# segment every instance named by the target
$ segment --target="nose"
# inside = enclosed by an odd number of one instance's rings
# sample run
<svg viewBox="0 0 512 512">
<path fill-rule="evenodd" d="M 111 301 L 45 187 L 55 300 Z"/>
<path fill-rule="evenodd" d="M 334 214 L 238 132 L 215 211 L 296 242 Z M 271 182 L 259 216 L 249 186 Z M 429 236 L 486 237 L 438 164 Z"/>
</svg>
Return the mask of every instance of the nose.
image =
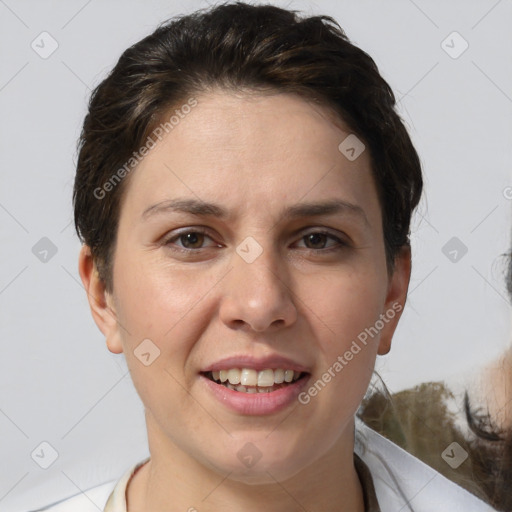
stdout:
<svg viewBox="0 0 512 512">
<path fill-rule="evenodd" d="M 278 261 L 278 257 L 269 250 L 265 250 L 256 260 L 249 263 L 237 254 L 233 254 L 233 267 L 226 277 L 219 313 L 221 321 L 232 329 L 244 329 L 262 332 L 290 326 L 297 320 L 297 311 L 294 301 L 293 293 L 287 283 L 286 273 Z"/>
</svg>

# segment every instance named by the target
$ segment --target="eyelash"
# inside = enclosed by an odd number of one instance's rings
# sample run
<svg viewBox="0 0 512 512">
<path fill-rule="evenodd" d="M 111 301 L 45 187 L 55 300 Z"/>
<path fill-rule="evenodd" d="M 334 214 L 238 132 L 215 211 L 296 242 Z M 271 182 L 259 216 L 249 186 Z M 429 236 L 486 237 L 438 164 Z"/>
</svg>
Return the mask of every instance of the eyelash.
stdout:
<svg viewBox="0 0 512 512">
<path fill-rule="evenodd" d="M 188 229 L 175 234 L 163 240 L 162 245 L 167 247 L 177 252 L 186 253 L 190 254 L 207 248 L 204 247 L 196 248 L 188 248 L 176 246 L 174 242 L 178 240 L 183 236 L 192 233 L 204 235 L 212 240 L 207 231 L 201 228 L 196 228 L 192 229 L 188 228 Z M 310 235 L 324 235 L 337 243 L 333 247 L 317 249 L 304 247 L 307 250 L 324 254 L 339 251 L 349 246 L 349 244 L 325 230 L 314 230 L 306 233 L 300 237 L 300 241 Z"/>
</svg>

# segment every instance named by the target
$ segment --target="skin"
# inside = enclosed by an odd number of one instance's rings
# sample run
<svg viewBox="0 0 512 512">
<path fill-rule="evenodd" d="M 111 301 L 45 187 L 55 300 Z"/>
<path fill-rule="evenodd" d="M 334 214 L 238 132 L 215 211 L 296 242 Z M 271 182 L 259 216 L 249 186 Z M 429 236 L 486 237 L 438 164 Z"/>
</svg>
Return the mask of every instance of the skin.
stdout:
<svg viewBox="0 0 512 512">
<path fill-rule="evenodd" d="M 80 253 L 79 268 L 94 318 L 111 352 L 124 353 L 136 388 L 145 406 L 151 460 L 133 477 L 127 492 L 129 510 L 182 511 L 195 506 L 200 512 L 219 511 L 363 511 L 362 489 L 353 464 L 354 415 L 369 383 L 377 354 L 387 354 L 400 314 L 396 315 L 306 406 L 295 402 L 283 411 L 258 417 L 235 413 L 213 398 L 202 383 L 198 373 L 209 364 L 231 355 L 283 355 L 307 367 L 313 383 L 348 349 L 354 339 L 396 303 L 404 307 L 410 275 L 410 250 L 405 247 L 397 257 L 395 271 L 389 277 L 386 266 L 381 212 L 367 150 L 351 163 L 337 148 L 351 131 L 329 110 L 289 94 L 238 94 L 219 90 L 197 96 L 198 105 L 147 155 L 130 177 L 122 204 L 113 267 L 113 294 L 106 293 L 86 245 Z M 217 204 L 230 212 L 226 219 L 167 210 L 141 219 L 142 213 L 151 206 L 173 198 L 199 199 Z M 284 218 L 283 209 L 293 205 L 332 199 L 353 203 L 364 211 L 364 217 L 346 210 L 330 215 Z M 142 340 L 150 338 L 161 354 L 150 366 L 144 366 L 133 353 Z M 235 252 L 238 245 L 250 235 L 264 250 L 254 262 L 248 263 Z M 250 470 L 241 464 L 236 453 L 249 441 L 263 454 Z M 208 236 L 190 245 L 176 233 L 195 232 L 202 225 Z M 306 233 L 324 230 L 335 236 L 307 238 Z"/>
<path fill-rule="evenodd" d="M 508 431 L 512 430 L 512 405 L 511 394 L 512 372 L 512 345 L 497 358 L 489 363 L 483 368 L 472 393 L 469 397 L 477 403 L 485 403 L 486 410 L 492 422 L 499 430 Z"/>
</svg>

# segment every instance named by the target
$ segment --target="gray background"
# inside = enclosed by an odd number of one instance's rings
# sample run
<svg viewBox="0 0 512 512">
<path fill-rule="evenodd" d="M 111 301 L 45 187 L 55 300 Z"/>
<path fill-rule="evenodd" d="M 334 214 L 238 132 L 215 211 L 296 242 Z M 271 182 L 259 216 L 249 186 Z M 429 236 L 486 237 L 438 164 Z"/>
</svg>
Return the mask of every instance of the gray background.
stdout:
<svg viewBox="0 0 512 512">
<path fill-rule="evenodd" d="M 124 49 L 152 31 L 158 23 L 175 14 L 206 6 L 207 2 L 71 0 L 65 1 L 0 0 L 0 167 L 0 346 L 0 511 L 24 511 L 82 491 L 101 482 L 119 477 L 130 465 L 146 455 L 146 438 L 142 406 L 133 388 L 122 356 L 109 353 L 91 317 L 77 271 L 79 244 L 72 226 L 71 197 L 76 158 L 75 147 L 91 89 L 104 77 Z M 400 99 L 399 106 L 424 165 L 426 191 L 412 227 L 413 267 L 409 301 L 389 355 L 379 359 L 378 368 L 392 392 L 422 381 L 461 377 L 500 353 L 510 342 L 510 311 L 503 280 L 504 260 L 510 241 L 512 182 L 510 171 L 512 159 L 512 2 L 508 0 L 453 1 L 399 0 L 385 1 L 272 2 L 313 13 L 327 13 L 336 18 L 354 43 L 369 52 Z M 47 470 L 40 467 L 30 455 L 44 440 L 55 449 L 59 457 Z M 456 30 L 470 46 L 457 58 L 451 57 L 441 43 Z M 45 60 L 30 46 L 33 41 L 41 47 L 41 32 L 47 31 L 60 46 Z M 469 250 L 462 258 L 460 248 L 455 263 L 442 250 L 453 236 Z M 38 242 L 46 236 L 58 250 L 55 255 L 38 253 L 48 242 Z M 452 36 L 446 40 L 452 54 L 461 50 L 463 41 Z M 46 448 L 39 463 L 50 462 L 51 451 Z M 51 41 L 45 38 L 44 49 L 49 50 Z"/>
</svg>

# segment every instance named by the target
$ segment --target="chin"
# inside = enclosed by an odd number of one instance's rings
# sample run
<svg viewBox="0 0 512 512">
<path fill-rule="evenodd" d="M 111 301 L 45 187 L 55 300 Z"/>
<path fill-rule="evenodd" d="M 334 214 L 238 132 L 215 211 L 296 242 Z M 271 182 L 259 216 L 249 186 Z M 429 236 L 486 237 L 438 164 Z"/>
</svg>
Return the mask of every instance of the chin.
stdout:
<svg viewBox="0 0 512 512">
<path fill-rule="evenodd" d="M 216 471 L 223 475 L 229 475 L 229 480 L 249 485 L 254 485 L 275 484 L 276 481 L 283 482 L 292 478 L 303 470 L 308 463 L 304 459 L 304 453 L 299 452 L 300 457 L 297 457 L 298 453 L 282 453 L 282 450 L 274 450 L 267 446 L 261 451 L 256 448 L 254 444 L 248 442 L 241 449 L 232 451 L 227 459 L 224 452 L 223 460 L 214 461 L 210 459 L 214 464 Z"/>
</svg>

